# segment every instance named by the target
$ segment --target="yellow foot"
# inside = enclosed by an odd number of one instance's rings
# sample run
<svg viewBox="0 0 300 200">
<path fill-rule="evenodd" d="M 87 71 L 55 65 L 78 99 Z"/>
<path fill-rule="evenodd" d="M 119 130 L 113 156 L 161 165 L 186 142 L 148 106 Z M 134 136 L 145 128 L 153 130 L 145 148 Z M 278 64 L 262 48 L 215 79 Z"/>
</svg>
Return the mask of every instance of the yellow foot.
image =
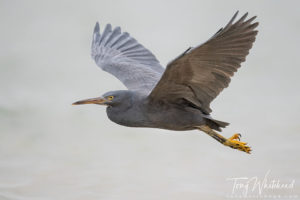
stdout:
<svg viewBox="0 0 300 200">
<path fill-rule="evenodd" d="M 233 136 L 227 139 L 224 143 L 224 145 L 228 146 L 234 149 L 239 149 L 237 150 L 243 151 L 250 154 L 251 150 L 251 148 L 245 144 L 248 144 L 244 142 L 240 142 L 241 134 L 234 134 Z"/>
</svg>

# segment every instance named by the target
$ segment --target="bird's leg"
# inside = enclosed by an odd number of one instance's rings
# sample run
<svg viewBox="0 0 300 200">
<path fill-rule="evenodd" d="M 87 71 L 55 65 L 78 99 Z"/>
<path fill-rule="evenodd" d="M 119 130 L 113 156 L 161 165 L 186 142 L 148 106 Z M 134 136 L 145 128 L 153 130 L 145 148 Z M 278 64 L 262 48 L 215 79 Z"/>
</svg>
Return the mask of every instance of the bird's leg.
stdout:
<svg viewBox="0 0 300 200">
<path fill-rule="evenodd" d="M 241 136 L 241 134 L 235 134 L 231 137 L 227 139 L 213 130 L 208 126 L 207 125 L 203 125 L 201 126 L 197 126 L 197 128 L 206 133 L 210 136 L 212 137 L 221 143 L 226 146 L 228 146 L 234 149 L 239 149 L 237 150 L 243 151 L 247 153 L 249 153 L 251 152 L 251 148 L 245 144 L 247 144 L 247 143 L 239 141 Z"/>
</svg>

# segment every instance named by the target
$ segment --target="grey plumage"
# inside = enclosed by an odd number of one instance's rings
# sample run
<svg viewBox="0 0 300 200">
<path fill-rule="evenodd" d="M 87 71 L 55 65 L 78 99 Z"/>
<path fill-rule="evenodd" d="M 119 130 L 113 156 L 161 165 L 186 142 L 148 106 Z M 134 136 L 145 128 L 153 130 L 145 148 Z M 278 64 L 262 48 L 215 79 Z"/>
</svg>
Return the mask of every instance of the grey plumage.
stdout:
<svg viewBox="0 0 300 200">
<path fill-rule="evenodd" d="M 151 93 L 150 98 L 154 101 L 164 101 L 176 103 L 180 99 L 184 99 L 203 111 L 204 113 L 208 114 L 212 111 L 209 106 L 212 100 L 225 88 L 229 85 L 230 79 L 240 66 L 241 62 L 245 61 L 245 58 L 253 44 L 257 31 L 253 30 L 257 27 L 258 23 L 250 24 L 256 18 L 253 17 L 246 21 L 247 13 L 241 17 L 242 18 L 233 24 L 233 22 L 237 15 L 237 12 L 224 29 L 219 30 L 213 37 L 203 44 L 197 47 L 192 49 L 184 55 L 169 63 L 164 74 L 157 85 Z"/>
<path fill-rule="evenodd" d="M 234 22 L 238 13 L 237 11 L 227 25 L 216 33 L 206 42 L 194 48 L 189 49 L 169 63 L 164 71 L 159 62 L 154 55 L 126 32 L 121 32 L 120 26 L 113 29 L 110 24 L 106 25 L 101 35 L 98 22 L 94 29 L 91 54 L 97 65 L 117 78 L 128 88 L 128 90 L 116 91 L 112 91 L 103 95 L 103 97 L 79 101 L 73 104 L 84 104 L 91 103 L 107 105 L 107 115 L 113 121 L 124 126 L 139 127 L 147 127 L 160 128 L 174 130 L 190 130 L 199 128 L 207 133 L 219 141 L 233 148 L 241 148 L 243 151 L 250 152 L 250 148 L 241 143 L 237 145 L 215 133 L 211 129 L 220 130 L 229 124 L 227 123 L 213 119 L 210 115 L 211 111 L 210 104 L 224 88 L 228 87 L 231 78 L 244 61 L 250 50 L 257 34 L 255 29 L 258 25 L 258 22 L 252 23 L 255 17 L 246 20 L 248 14 L 243 15 L 240 19 Z M 235 136 L 230 139 L 234 140 L 240 136 Z"/>
<path fill-rule="evenodd" d="M 97 65 L 103 69 L 116 77 L 130 90 L 139 91 L 148 94 L 154 87 L 161 76 L 164 70 L 154 55 L 148 50 L 140 44 L 126 32 L 122 33 L 120 27 L 116 27 L 113 31 L 110 24 L 107 24 L 101 36 L 100 33 L 100 28 L 98 23 L 96 23 L 93 36 L 92 46 L 92 50 L 91 54 Z"/>
</svg>

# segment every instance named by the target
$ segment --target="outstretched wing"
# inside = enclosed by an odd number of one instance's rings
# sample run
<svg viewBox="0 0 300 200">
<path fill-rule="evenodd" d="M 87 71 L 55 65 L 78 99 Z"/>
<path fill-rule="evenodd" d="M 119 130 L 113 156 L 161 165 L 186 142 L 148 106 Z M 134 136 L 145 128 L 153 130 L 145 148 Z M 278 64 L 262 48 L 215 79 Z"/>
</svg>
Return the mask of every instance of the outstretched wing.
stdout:
<svg viewBox="0 0 300 200">
<path fill-rule="evenodd" d="M 148 97 L 153 101 L 166 101 L 176 103 L 184 102 L 197 107 L 207 114 L 211 112 L 210 105 L 211 101 L 225 88 L 229 85 L 230 79 L 244 61 L 250 50 L 257 34 L 257 30 L 253 30 L 258 26 L 258 22 L 252 24 L 252 21 L 257 17 L 253 17 L 246 21 L 247 13 L 240 18 L 237 22 L 233 23 L 238 13 L 237 11 L 234 16 L 226 26 L 218 31 L 213 37 L 203 44 L 186 52 L 177 58 L 168 65 L 162 77 Z"/>
<path fill-rule="evenodd" d="M 94 29 L 92 45 L 91 54 L 97 65 L 105 71 L 110 73 L 120 80 L 129 90 L 142 91 L 140 92 L 148 93 L 152 90 L 160 78 L 164 70 L 161 66 L 156 58 L 150 51 L 140 44 L 126 32 L 122 33 L 120 27 L 112 28 L 110 24 L 107 24 L 102 34 L 100 34 L 100 29 L 98 21 Z"/>
</svg>

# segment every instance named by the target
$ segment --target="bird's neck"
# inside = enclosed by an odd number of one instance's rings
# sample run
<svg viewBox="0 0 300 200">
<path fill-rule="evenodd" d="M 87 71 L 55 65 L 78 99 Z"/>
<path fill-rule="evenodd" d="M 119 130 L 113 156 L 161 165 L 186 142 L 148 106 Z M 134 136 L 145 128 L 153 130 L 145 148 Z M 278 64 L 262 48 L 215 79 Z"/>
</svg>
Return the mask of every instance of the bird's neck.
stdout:
<svg viewBox="0 0 300 200">
<path fill-rule="evenodd" d="M 118 106 L 107 107 L 107 115 L 110 120 L 116 123 L 124 126 L 135 127 L 145 127 L 145 126 L 142 122 L 148 121 L 146 120 L 147 116 L 146 116 L 144 111 L 143 111 L 145 107 L 145 102 L 144 98 L 133 98 L 131 102 L 126 105 Z"/>
</svg>

